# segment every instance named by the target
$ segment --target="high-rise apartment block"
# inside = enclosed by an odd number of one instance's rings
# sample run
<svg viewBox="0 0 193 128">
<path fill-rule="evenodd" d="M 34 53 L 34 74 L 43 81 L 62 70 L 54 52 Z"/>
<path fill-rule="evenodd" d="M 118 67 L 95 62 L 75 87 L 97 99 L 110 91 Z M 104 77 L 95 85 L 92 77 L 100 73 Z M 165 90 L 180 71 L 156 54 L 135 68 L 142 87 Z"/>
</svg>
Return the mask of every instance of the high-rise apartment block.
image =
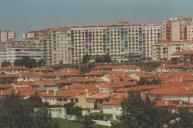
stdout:
<svg viewBox="0 0 193 128">
<path fill-rule="evenodd" d="M 41 40 L 42 44 L 43 52 L 43 57 L 48 65 L 53 65 L 75 63 L 82 63 L 83 57 L 85 55 L 90 55 L 93 60 L 97 55 L 102 55 L 109 54 L 114 62 L 118 62 L 127 61 L 130 57 L 134 55 L 144 59 L 151 59 L 152 55 L 151 46 L 156 43 L 161 39 L 161 26 L 154 24 L 132 24 L 125 22 L 120 22 L 115 24 L 95 25 L 72 26 L 55 28 L 45 29 L 41 31 L 33 31 L 24 34 L 24 38 L 33 38 Z"/>
<path fill-rule="evenodd" d="M 12 64 L 14 64 L 14 61 L 18 59 L 20 59 L 25 56 L 29 57 L 36 60 L 36 61 L 40 61 L 38 60 L 42 59 L 42 52 L 39 45 L 39 42 L 35 40 L 23 39 L 13 39 L 15 40 L 11 40 L 3 42 L 0 48 L 0 63 L 2 63 L 4 61 L 8 61 Z"/>
<path fill-rule="evenodd" d="M 192 18 L 188 17 L 183 17 L 185 18 L 172 18 L 169 20 L 164 21 L 162 25 L 162 40 L 165 41 L 183 41 L 192 39 L 192 35 L 191 34 L 193 33 L 192 30 L 193 30 L 192 27 Z"/>
<path fill-rule="evenodd" d="M 0 30 L 0 46 L 1 44 L 1 43 L 8 40 L 15 39 L 16 37 L 16 33 L 12 31 L 6 30 Z"/>
<path fill-rule="evenodd" d="M 127 58 L 129 54 L 140 54 L 143 59 L 151 58 L 151 45 L 154 44 L 160 40 L 160 32 L 161 28 L 159 25 L 151 24 L 141 25 L 125 23 L 123 24 L 108 25 L 94 26 L 87 26 L 75 27 L 70 29 L 71 33 L 70 32 L 71 40 L 70 45 L 71 57 L 72 63 L 81 63 L 82 61 L 83 55 L 87 54 L 93 56 L 109 54 L 112 57 L 113 61 L 117 61 L 120 62 L 126 58 Z"/>
</svg>

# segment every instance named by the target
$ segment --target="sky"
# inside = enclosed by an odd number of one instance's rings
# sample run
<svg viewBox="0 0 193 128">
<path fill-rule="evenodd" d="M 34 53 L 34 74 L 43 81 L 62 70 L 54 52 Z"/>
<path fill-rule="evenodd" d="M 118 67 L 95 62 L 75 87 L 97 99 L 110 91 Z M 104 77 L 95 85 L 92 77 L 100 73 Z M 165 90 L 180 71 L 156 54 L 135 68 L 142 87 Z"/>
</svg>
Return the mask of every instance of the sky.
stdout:
<svg viewBox="0 0 193 128">
<path fill-rule="evenodd" d="M 187 16 L 193 16 L 193 0 L 0 0 L 0 29 L 8 29 L 14 31 L 19 35 L 25 32 L 33 30 L 37 30 L 48 27 L 61 26 L 69 25 L 86 24 L 114 23 L 121 20 L 127 20 L 133 23 L 160 23 L 164 20 L 172 17 Z"/>
</svg>

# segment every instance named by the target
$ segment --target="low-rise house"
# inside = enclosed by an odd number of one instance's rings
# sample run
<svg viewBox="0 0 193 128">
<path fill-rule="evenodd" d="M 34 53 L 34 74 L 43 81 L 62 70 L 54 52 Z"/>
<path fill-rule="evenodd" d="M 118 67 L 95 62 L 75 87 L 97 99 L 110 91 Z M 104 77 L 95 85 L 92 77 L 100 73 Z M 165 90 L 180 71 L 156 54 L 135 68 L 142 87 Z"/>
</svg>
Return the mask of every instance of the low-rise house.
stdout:
<svg viewBox="0 0 193 128">
<path fill-rule="evenodd" d="M 91 95 L 86 98 L 87 102 L 86 106 L 91 109 L 97 109 L 102 110 L 102 103 L 106 100 L 111 98 L 111 94 L 109 93 L 96 93 L 98 94 Z"/>
<path fill-rule="evenodd" d="M 127 97 L 128 99 L 128 95 L 124 93 L 117 93 L 113 94 L 112 98 L 111 98 L 107 100 L 102 103 L 103 105 L 103 111 L 104 113 L 108 113 L 113 115 L 113 117 L 114 121 L 117 117 L 118 116 L 120 116 L 122 112 L 121 104 Z"/>
<path fill-rule="evenodd" d="M 172 86 L 170 87 L 164 87 L 157 89 L 152 90 L 149 94 L 151 100 L 153 100 L 160 99 L 166 101 L 164 100 L 169 101 L 174 101 L 178 100 L 186 102 L 193 103 L 193 88 L 189 86 L 182 86 L 178 87 Z"/>
</svg>

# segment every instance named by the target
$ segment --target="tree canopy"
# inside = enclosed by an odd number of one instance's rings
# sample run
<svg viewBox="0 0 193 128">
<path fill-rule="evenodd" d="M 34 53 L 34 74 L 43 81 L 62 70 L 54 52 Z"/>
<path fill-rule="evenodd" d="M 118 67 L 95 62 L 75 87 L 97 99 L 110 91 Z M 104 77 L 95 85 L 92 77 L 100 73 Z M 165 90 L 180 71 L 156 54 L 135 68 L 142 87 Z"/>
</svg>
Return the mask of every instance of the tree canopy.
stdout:
<svg viewBox="0 0 193 128">
<path fill-rule="evenodd" d="M 17 59 L 14 61 L 14 65 L 17 66 L 23 66 L 31 68 L 37 67 L 37 63 L 35 59 L 31 59 L 31 58 L 27 56 L 23 56 L 25 57 L 22 57 L 22 59 Z"/>
<path fill-rule="evenodd" d="M 34 109 L 28 101 L 23 99 L 18 96 L 14 95 L 12 95 L 5 97 L 2 101 L 2 103 L 0 109 L 0 128 L 57 128 L 57 127 L 56 123 L 52 120 L 50 115 L 46 109 L 44 108 L 40 108 L 36 110 L 34 110 Z"/>
<path fill-rule="evenodd" d="M 132 92 L 130 93 L 129 94 L 129 98 L 122 103 L 122 114 L 120 118 L 119 128 L 159 128 L 164 124 L 168 122 L 172 119 L 176 116 L 171 113 L 166 109 L 157 108 L 155 105 L 148 100 L 145 102 L 141 99 L 140 94 L 136 92 Z M 118 125 L 116 122 L 116 126 L 112 126 L 114 127 L 118 127 Z"/>
<path fill-rule="evenodd" d="M 71 103 L 68 103 L 64 104 L 64 106 L 66 110 L 66 114 L 69 115 L 74 115 L 79 119 L 80 119 L 82 115 L 82 111 L 83 109 L 81 107 L 77 106 L 73 103 L 69 102 Z"/>
<path fill-rule="evenodd" d="M 1 67 L 4 67 L 11 66 L 11 63 L 10 62 L 5 60 L 5 62 L 4 60 L 1 64 Z"/>
<path fill-rule="evenodd" d="M 98 63 L 108 63 L 112 62 L 111 58 L 109 54 L 104 54 L 106 55 L 97 55 L 95 59 L 95 62 Z"/>
</svg>

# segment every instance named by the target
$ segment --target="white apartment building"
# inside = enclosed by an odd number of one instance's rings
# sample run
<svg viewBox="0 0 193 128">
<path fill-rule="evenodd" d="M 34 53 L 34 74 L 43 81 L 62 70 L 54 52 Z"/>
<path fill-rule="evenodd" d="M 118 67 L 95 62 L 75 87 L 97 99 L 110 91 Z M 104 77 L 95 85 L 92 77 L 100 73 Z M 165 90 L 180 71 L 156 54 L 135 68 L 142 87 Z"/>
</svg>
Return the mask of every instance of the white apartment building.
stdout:
<svg viewBox="0 0 193 128">
<path fill-rule="evenodd" d="M 109 54 L 114 62 L 120 62 L 129 61 L 130 57 L 138 59 L 151 59 L 152 55 L 151 46 L 156 43 L 161 39 L 161 26 L 154 24 L 131 24 L 127 22 L 121 22 L 115 24 L 97 25 L 73 26 L 55 28 L 49 29 L 45 29 L 41 31 L 35 31 L 29 32 L 24 34 L 26 38 L 33 38 L 41 40 L 43 42 L 42 47 L 43 53 L 43 57 L 46 61 L 47 65 L 53 65 L 75 63 L 82 63 L 83 56 L 87 54 L 92 56 L 91 60 L 94 60 L 96 56 L 101 55 Z M 52 58 L 49 56 L 52 55 Z"/>
<path fill-rule="evenodd" d="M 71 33 L 70 34 L 71 40 L 70 45 L 70 49 L 71 59 L 72 63 L 81 63 L 82 61 L 83 55 L 87 54 L 90 55 L 94 56 L 95 55 L 103 55 L 109 50 L 107 44 L 103 43 L 107 40 L 105 37 L 105 31 L 107 27 L 88 26 L 87 26 L 83 27 L 74 27 L 70 29 Z"/>
<path fill-rule="evenodd" d="M 185 18 L 172 18 L 169 20 L 164 21 L 162 25 L 162 40 L 165 41 L 183 41 L 188 40 L 193 37 L 190 33 L 189 35 L 190 30 L 189 32 L 190 28 L 192 30 L 190 26 L 193 26 L 191 25 L 192 23 L 192 18 L 188 17 L 183 17 Z M 192 34 L 192 31 L 191 32 Z"/>
<path fill-rule="evenodd" d="M 158 25 L 152 24 L 142 25 L 144 24 L 139 25 L 135 24 L 116 24 L 115 25 L 111 25 L 89 26 L 84 26 L 71 28 L 71 44 L 70 42 L 71 53 L 72 63 L 81 63 L 82 61 L 83 55 L 87 54 L 92 56 L 108 54 L 111 56 L 114 61 L 120 61 L 125 59 L 128 60 L 127 55 L 130 54 L 139 54 L 144 58 L 151 58 L 151 46 L 160 40 L 160 35 L 161 27 Z"/>
<path fill-rule="evenodd" d="M 70 57 L 69 52 L 68 48 L 69 50 L 70 38 L 70 34 L 68 30 L 69 29 L 63 29 L 59 31 L 54 31 L 51 33 L 52 53 L 52 65 L 64 64 L 68 64 L 71 63 Z"/>
<path fill-rule="evenodd" d="M 12 31 L 6 30 L 0 30 L 0 44 L 3 42 L 11 39 L 15 39 L 16 37 L 16 33 Z"/>
<path fill-rule="evenodd" d="M 160 60 L 171 60 L 172 55 L 176 52 L 178 51 L 187 50 L 193 50 L 193 42 L 189 41 L 173 41 L 169 42 L 162 42 L 152 45 L 152 59 L 157 61 Z"/>
<path fill-rule="evenodd" d="M 0 48 L 0 63 L 4 62 L 2 61 L 8 61 L 12 63 L 10 64 L 14 64 L 14 62 L 16 59 L 20 59 L 25 56 L 27 56 L 31 58 L 36 60 L 37 61 L 41 59 L 42 59 L 42 52 L 40 48 L 39 47 L 37 42 L 33 40 L 17 39 L 13 40 L 12 40 L 4 42 Z"/>
<path fill-rule="evenodd" d="M 42 53 L 42 59 L 44 59 L 46 65 L 48 66 L 52 65 L 52 49 L 53 51 L 52 46 L 52 42 L 50 38 L 41 38 L 43 39 L 39 39 Z"/>
</svg>

